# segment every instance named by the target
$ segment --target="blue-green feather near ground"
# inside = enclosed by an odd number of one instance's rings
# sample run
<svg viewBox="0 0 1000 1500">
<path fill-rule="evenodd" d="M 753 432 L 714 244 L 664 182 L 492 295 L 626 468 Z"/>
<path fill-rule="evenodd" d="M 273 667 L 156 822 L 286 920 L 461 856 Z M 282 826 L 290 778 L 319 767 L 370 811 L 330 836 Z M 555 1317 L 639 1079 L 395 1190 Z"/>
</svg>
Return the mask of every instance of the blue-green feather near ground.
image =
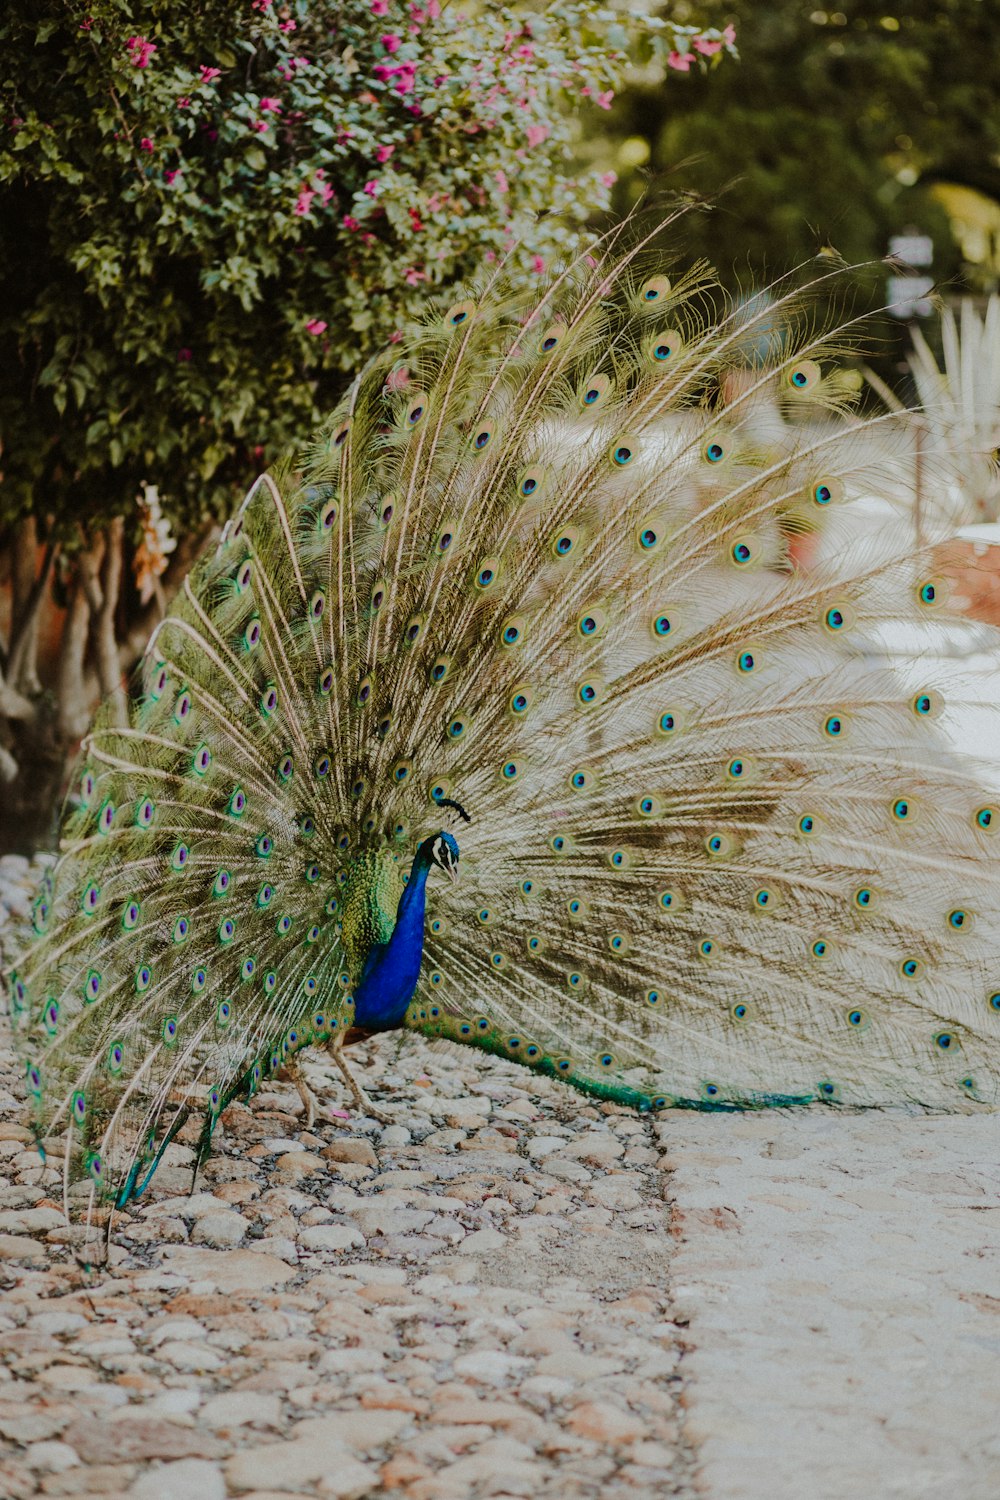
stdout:
<svg viewBox="0 0 1000 1500">
<path fill-rule="evenodd" d="M 1000 968 L 993 769 L 962 762 L 941 735 L 952 691 L 918 650 L 923 623 L 948 621 L 946 591 L 902 519 L 873 510 L 872 451 L 892 457 L 893 425 L 845 416 L 845 384 L 827 358 L 852 332 L 815 333 L 810 298 L 840 273 L 823 264 L 809 286 L 781 282 L 758 314 L 715 299 L 702 269 L 670 279 L 640 246 L 614 261 L 597 248 L 529 307 L 494 284 L 431 320 L 422 336 L 369 368 L 299 463 L 263 477 L 180 595 L 147 649 L 127 726 L 100 718 L 89 740 L 56 874 L 10 988 L 39 1133 L 67 1138 L 70 1171 L 90 1193 L 140 1182 L 178 1111 L 196 1109 L 208 1121 L 302 1046 L 348 1028 L 367 952 L 391 936 L 395 907 L 417 844 L 451 822 L 448 799 L 465 807 L 459 884 L 429 878 L 424 967 L 406 1024 L 511 1057 L 595 1095 L 641 1108 L 910 1100 L 950 1109 L 997 1102 Z M 910 656 L 881 666 L 881 637 L 900 628 L 914 637 Z M 768 364 L 750 335 L 766 319 Z"/>
</svg>

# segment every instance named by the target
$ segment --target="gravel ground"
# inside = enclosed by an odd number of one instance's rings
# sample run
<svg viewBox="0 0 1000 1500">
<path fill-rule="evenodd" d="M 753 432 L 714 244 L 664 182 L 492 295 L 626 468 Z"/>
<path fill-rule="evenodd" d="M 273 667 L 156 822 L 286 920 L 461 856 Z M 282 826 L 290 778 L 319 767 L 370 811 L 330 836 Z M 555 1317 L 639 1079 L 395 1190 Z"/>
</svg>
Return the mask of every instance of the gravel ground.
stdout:
<svg viewBox="0 0 1000 1500">
<path fill-rule="evenodd" d="M 693 1496 L 693 1455 L 682 1434 L 681 1329 L 673 1321 L 666 1287 L 671 1241 L 660 1149 L 651 1123 L 583 1100 L 505 1063 L 406 1035 L 353 1050 L 362 1080 L 393 1118 L 388 1127 L 346 1112 L 341 1081 L 317 1053 L 306 1069 L 327 1102 L 310 1131 L 299 1129 L 300 1100 L 292 1085 L 273 1084 L 248 1107 L 236 1105 L 191 1197 L 190 1146 L 172 1145 L 139 1213 L 121 1216 L 108 1267 L 90 1275 L 78 1267 L 66 1240 L 57 1170 L 39 1165 L 15 1095 L 13 1059 L 6 1035 L 0 1039 L 0 1492 L 6 1498 L 92 1494 L 155 1500 L 403 1495 L 416 1500 L 469 1500 L 473 1497 Z M 29 875 L 5 859 L 0 869 L 9 891 Z"/>
</svg>

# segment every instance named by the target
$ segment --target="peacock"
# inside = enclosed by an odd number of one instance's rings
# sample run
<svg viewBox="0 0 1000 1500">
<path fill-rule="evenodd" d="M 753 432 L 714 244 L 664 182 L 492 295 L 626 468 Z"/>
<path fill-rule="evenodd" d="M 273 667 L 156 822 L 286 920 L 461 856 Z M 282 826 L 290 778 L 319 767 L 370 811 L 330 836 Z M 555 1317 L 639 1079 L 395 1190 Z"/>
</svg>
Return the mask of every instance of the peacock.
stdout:
<svg viewBox="0 0 1000 1500">
<path fill-rule="evenodd" d="M 653 234 L 594 240 L 529 298 L 498 270 L 363 369 L 326 426 L 297 454 L 261 476 L 150 638 L 127 707 L 100 711 L 63 817 L 60 860 L 33 907 L 32 929 L 7 981 L 36 1137 L 63 1160 L 69 1205 L 94 1214 L 133 1204 L 189 1119 L 203 1160 L 222 1112 L 286 1069 L 312 1112 L 302 1049 L 328 1048 L 361 1111 L 377 1113 L 352 1076 L 343 1049 L 359 1038 L 403 1028 L 503 1057 L 606 1104 L 646 1111 L 907 1103 L 950 1111 L 998 1105 L 1000 961 L 997 765 L 960 753 L 945 732 L 970 684 L 934 650 L 949 628 L 948 586 L 902 513 L 881 503 L 874 469 L 892 459 L 895 416 L 858 416 L 853 385 L 835 357 L 856 344 L 857 320 L 826 330 L 818 310 L 846 274 L 831 253 L 748 300 L 726 300 L 707 265 L 675 262 Z"/>
</svg>

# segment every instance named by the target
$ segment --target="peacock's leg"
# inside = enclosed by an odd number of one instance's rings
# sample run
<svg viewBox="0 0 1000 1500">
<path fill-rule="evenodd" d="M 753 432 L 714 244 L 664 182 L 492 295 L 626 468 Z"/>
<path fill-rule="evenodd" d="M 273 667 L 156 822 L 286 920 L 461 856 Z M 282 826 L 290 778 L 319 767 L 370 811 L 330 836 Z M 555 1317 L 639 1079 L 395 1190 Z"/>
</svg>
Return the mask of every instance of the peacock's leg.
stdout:
<svg viewBox="0 0 1000 1500">
<path fill-rule="evenodd" d="M 290 1080 L 296 1088 L 302 1101 L 304 1108 L 302 1127 L 309 1130 L 315 1121 L 318 1106 L 318 1102 L 315 1094 L 307 1082 L 299 1060 L 295 1057 L 290 1057 L 285 1060 L 284 1070 Z"/>
<path fill-rule="evenodd" d="M 343 1054 L 344 1032 L 340 1030 L 330 1038 L 327 1044 L 328 1051 L 345 1079 L 357 1108 L 382 1123 L 391 1123 L 391 1117 L 374 1105 L 353 1075 Z"/>
</svg>

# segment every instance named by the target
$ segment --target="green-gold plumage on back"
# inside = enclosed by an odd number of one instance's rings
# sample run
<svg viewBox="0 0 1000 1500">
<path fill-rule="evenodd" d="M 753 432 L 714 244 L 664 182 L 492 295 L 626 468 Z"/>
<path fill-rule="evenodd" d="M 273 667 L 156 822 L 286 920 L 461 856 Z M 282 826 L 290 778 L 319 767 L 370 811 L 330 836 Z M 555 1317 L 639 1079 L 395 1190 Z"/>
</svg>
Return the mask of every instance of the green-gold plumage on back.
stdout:
<svg viewBox="0 0 1000 1500">
<path fill-rule="evenodd" d="M 348 970 L 356 984 L 366 958 L 374 947 L 388 942 L 395 925 L 397 909 L 404 887 L 398 854 L 385 848 L 365 852 L 348 868 L 342 890 L 342 938 Z"/>
<path fill-rule="evenodd" d="M 337 1041 L 353 1023 L 355 992 L 372 949 L 389 943 L 414 851 L 448 823 L 450 800 L 468 810 L 457 885 L 429 874 L 421 976 L 404 1024 L 517 1060 L 599 1098 L 643 1107 L 758 1107 L 816 1100 L 870 1105 L 905 1100 L 947 1109 L 997 1104 L 1000 991 L 997 770 L 961 760 L 940 730 L 966 686 L 926 656 L 949 636 L 948 590 L 928 546 L 915 550 L 909 523 L 871 507 L 880 463 L 909 462 L 891 421 L 854 418 L 830 352 L 851 346 L 854 328 L 817 330 L 814 299 L 842 274 L 831 262 L 772 286 L 769 301 L 730 306 L 701 267 L 675 273 L 647 243 L 620 250 L 617 235 L 555 276 L 534 307 L 495 278 L 368 367 L 301 459 L 262 477 L 153 634 L 125 726 L 104 713 L 93 728 L 63 827 L 63 855 L 9 986 L 38 1134 L 62 1139 L 68 1180 L 85 1199 L 140 1179 L 183 1109 L 214 1119 L 307 1044 Z M 908 643 L 883 664 L 885 638 Z"/>
</svg>

